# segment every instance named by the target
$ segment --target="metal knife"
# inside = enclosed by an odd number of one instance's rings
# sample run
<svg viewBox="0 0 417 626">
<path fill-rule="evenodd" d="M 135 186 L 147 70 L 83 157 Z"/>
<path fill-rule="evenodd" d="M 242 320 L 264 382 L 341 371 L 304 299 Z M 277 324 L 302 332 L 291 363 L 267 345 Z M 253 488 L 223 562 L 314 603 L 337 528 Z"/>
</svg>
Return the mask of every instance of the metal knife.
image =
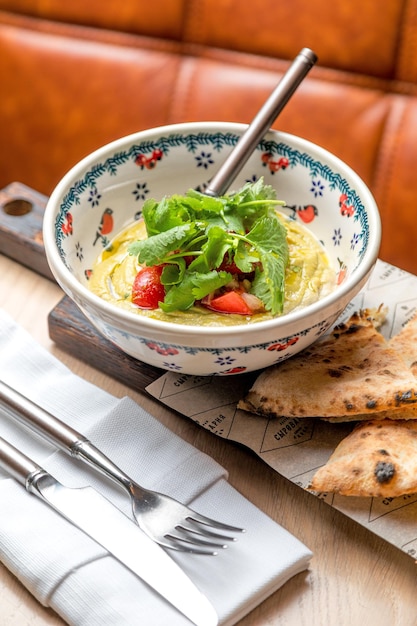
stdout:
<svg viewBox="0 0 417 626">
<path fill-rule="evenodd" d="M 213 606 L 185 573 L 166 552 L 143 533 L 138 526 L 109 501 L 91 487 L 71 488 L 64 486 L 50 474 L 0 436 L 0 466 L 25 487 L 27 491 L 39 497 L 68 520 L 92 538 L 151 587 L 197 626 L 217 626 L 218 617 Z"/>
</svg>

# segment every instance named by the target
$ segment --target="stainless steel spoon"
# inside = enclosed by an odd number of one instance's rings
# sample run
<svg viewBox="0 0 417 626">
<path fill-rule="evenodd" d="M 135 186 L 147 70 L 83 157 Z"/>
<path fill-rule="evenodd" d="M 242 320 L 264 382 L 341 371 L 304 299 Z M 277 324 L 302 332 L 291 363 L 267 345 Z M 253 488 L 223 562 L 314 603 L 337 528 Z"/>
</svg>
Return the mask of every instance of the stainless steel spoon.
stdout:
<svg viewBox="0 0 417 626">
<path fill-rule="evenodd" d="M 211 196 L 219 196 L 224 195 L 255 149 L 257 145 L 269 129 L 276 118 L 285 106 L 299 85 L 318 59 L 315 53 L 310 48 L 303 48 L 299 53 L 272 93 L 238 141 L 231 153 L 210 182 L 204 193 Z"/>
</svg>

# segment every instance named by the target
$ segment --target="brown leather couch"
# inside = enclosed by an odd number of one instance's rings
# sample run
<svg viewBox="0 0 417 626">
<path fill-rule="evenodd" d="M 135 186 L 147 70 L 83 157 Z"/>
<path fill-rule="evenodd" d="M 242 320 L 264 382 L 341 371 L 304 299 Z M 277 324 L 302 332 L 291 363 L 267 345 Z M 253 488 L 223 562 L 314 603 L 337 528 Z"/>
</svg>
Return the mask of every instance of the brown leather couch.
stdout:
<svg viewBox="0 0 417 626">
<path fill-rule="evenodd" d="M 273 127 L 303 136 L 327 148 L 351 165 L 370 187 L 380 207 L 383 224 L 381 258 L 417 274 L 417 0 L 401 0 L 225 0 L 0 0 L 0 188 L 18 180 L 47 195 L 64 173 L 84 155 L 112 139 L 149 127 L 192 120 L 224 120 L 249 122 L 301 48 L 311 47 L 320 59 Z"/>
</svg>

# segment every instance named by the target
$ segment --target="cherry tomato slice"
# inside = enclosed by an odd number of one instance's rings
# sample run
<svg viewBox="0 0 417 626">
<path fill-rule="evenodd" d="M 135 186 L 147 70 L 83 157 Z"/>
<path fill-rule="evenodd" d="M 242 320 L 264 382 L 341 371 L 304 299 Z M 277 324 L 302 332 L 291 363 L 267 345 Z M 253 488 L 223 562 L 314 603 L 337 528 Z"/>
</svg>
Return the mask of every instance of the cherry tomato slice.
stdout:
<svg viewBox="0 0 417 626">
<path fill-rule="evenodd" d="M 228 313 L 232 313 L 244 315 L 252 315 L 253 311 L 249 307 L 242 296 L 236 291 L 228 291 L 222 295 L 212 299 L 207 306 L 211 309 L 219 312 Z"/>
<path fill-rule="evenodd" d="M 158 308 L 158 303 L 164 300 L 165 294 L 165 289 L 160 280 L 163 269 L 163 265 L 157 265 L 155 266 L 145 267 L 140 270 L 136 276 L 132 288 L 132 302 L 140 308 L 147 309 L 154 309 Z"/>
</svg>

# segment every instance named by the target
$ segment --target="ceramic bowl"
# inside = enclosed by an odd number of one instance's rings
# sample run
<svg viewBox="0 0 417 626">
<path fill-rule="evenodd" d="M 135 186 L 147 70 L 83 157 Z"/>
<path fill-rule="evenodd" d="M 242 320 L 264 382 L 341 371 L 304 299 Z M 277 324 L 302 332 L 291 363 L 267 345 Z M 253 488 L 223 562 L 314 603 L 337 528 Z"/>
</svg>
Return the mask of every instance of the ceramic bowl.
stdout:
<svg viewBox="0 0 417 626">
<path fill-rule="evenodd" d="M 143 362 L 168 370 L 197 375 L 227 375 L 262 369 L 294 355 L 326 332 L 365 283 L 376 261 L 380 243 L 381 231 L 378 208 L 367 186 L 346 164 L 325 150 L 301 138 L 271 130 L 259 144 L 230 190 L 236 190 L 247 181 L 254 181 L 263 175 L 266 183 L 276 187 L 278 197 L 286 201 L 288 214 L 308 227 L 326 247 L 336 274 L 336 286 L 332 292 L 315 303 L 281 317 L 255 324 L 223 327 L 186 326 L 150 319 L 118 308 L 96 296 L 87 288 L 92 266 L 100 251 L 118 231 L 139 216 L 144 199 L 184 192 L 190 188 L 204 189 L 246 128 L 240 124 L 210 122 L 180 124 L 156 128 L 124 137 L 97 150 L 75 165 L 63 178 L 51 195 L 44 217 L 44 243 L 49 264 L 57 281 L 101 333 L 126 353 Z M 101 221 L 104 211 L 111 214 L 111 221 Z"/>
</svg>

